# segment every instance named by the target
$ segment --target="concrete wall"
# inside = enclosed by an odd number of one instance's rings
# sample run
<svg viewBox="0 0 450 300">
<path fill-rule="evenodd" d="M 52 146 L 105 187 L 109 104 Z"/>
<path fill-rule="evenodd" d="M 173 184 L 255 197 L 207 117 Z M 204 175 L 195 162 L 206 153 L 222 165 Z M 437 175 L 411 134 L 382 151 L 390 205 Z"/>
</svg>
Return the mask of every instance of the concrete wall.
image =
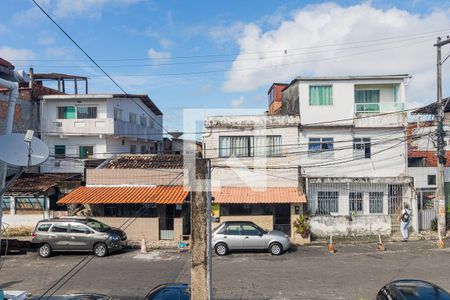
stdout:
<svg viewBox="0 0 450 300">
<path fill-rule="evenodd" d="M 130 241 L 139 241 L 144 238 L 147 241 L 159 241 L 159 218 L 132 218 L 132 219 L 124 217 L 125 218 L 113 217 L 96 217 L 96 219 L 110 226 L 124 229 Z M 127 222 L 125 226 L 121 226 Z"/>
<path fill-rule="evenodd" d="M 340 216 L 341 217 L 318 216 L 310 218 L 311 229 L 312 233 L 321 237 L 328 237 L 331 233 L 335 236 L 357 236 L 376 235 L 379 233 L 382 235 L 391 235 L 390 217 L 388 216 L 376 215 L 378 216 L 354 216 L 351 222 L 348 217 Z"/>
<path fill-rule="evenodd" d="M 183 233 L 183 218 L 174 218 L 174 240 L 178 242 L 179 241 L 181 240 L 181 237 Z"/>
<path fill-rule="evenodd" d="M 19 214 L 13 215 L 7 214 L 7 213 L 3 215 L 3 222 L 9 225 L 10 228 L 21 227 L 30 227 L 34 228 L 36 226 L 37 222 L 44 219 L 45 218 L 43 212 L 40 214 Z"/>
<path fill-rule="evenodd" d="M 220 222 L 218 223 L 212 223 L 212 225 L 213 229 L 217 227 L 221 222 L 232 221 L 249 221 L 253 222 L 262 228 L 266 230 L 273 230 L 273 216 L 271 215 L 248 215 L 244 216 L 221 216 L 220 218 Z"/>
</svg>

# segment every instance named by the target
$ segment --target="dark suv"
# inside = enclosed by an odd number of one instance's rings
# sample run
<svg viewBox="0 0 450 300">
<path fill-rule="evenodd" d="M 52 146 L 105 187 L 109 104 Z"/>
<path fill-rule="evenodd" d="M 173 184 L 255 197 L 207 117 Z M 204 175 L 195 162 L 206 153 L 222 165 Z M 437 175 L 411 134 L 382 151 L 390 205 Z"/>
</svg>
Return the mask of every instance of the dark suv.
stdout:
<svg viewBox="0 0 450 300">
<path fill-rule="evenodd" d="M 111 227 L 95 219 L 83 217 L 69 217 L 63 218 L 46 219 L 38 222 L 32 236 L 32 243 L 38 248 L 38 252 L 40 256 L 45 258 L 50 256 L 53 251 L 93 251 L 94 255 L 101 257 L 105 256 L 114 251 L 120 250 L 126 246 L 127 242 L 127 237 L 125 232 L 119 229 Z"/>
</svg>

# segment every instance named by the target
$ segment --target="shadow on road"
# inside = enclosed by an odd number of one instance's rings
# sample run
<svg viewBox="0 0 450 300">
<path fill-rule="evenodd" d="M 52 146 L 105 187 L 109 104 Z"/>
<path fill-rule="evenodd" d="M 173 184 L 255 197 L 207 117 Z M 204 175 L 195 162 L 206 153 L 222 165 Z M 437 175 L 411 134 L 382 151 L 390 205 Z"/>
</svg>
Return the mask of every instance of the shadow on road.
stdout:
<svg viewBox="0 0 450 300">
<path fill-rule="evenodd" d="M 20 283 L 23 281 L 21 280 L 14 280 L 16 281 L 11 281 L 4 283 L 0 284 L 0 288 L 3 289 L 7 288 L 14 285 L 18 283 Z"/>
</svg>

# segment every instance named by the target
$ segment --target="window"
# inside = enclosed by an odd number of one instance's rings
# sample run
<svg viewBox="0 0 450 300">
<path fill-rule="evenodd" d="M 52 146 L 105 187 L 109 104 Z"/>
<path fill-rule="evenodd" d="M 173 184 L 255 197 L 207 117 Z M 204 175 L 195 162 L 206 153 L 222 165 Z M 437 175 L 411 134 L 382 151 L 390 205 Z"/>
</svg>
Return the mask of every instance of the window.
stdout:
<svg viewBox="0 0 450 300">
<path fill-rule="evenodd" d="M 310 86 L 309 89 L 309 105 L 314 106 L 312 105 L 324 106 L 333 105 L 332 92 L 332 86 L 330 85 L 326 85 L 324 86 Z"/>
<path fill-rule="evenodd" d="M 90 231 L 89 228 L 83 225 L 79 224 L 71 224 L 70 227 L 70 232 L 73 233 L 77 233 L 86 234 L 87 231 Z"/>
<path fill-rule="evenodd" d="M 122 116 L 123 112 L 122 109 L 116 108 L 115 106 L 114 111 L 114 120 L 118 120 L 122 121 L 123 120 Z"/>
<path fill-rule="evenodd" d="M 250 215 L 272 215 L 273 213 L 273 205 L 267 204 L 230 204 L 228 205 L 224 205 L 220 206 L 220 215 L 227 216 Z"/>
<path fill-rule="evenodd" d="M 75 119 L 76 116 L 75 111 L 75 107 L 73 106 L 64 106 L 62 107 L 57 107 L 58 120 L 59 119 Z"/>
<path fill-rule="evenodd" d="M 229 235 L 241 235 L 241 225 L 237 224 L 229 224 L 225 230 L 224 234 Z"/>
<path fill-rule="evenodd" d="M 145 127 L 147 127 L 147 118 L 145 116 L 141 116 L 140 119 L 140 124 Z"/>
<path fill-rule="evenodd" d="M 436 185 L 436 175 L 428 175 L 427 178 L 428 185 Z"/>
<path fill-rule="evenodd" d="M 51 230 L 53 232 L 55 232 L 66 233 L 68 229 L 68 225 L 66 224 L 54 224 Z"/>
<path fill-rule="evenodd" d="M 308 149 L 308 157 L 313 158 L 317 158 L 321 159 L 332 158 L 334 155 L 334 139 L 332 138 L 309 138 Z"/>
<path fill-rule="evenodd" d="M 136 145 L 130 145 L 130 153 L 132 154 L 136 154 L 137 149 Z"/>
<path fill-rule="evenodd" d="M 222 157 L 236 156 L 237 157 L 248 157 L 253 156 L 253 136 L 229 137 L 225 137 L 221 136 L 223 137 L 219 137 L 219 156 Z"/>
<path fill-rule="evenodd" d="M 265 156 L 269 157 L 276 156 L 280 156 L 281 154 L 282 138 L 281 136 L 255 136 L 254 139 L 254 156 Z"/>
<path fill-rule="evenodd" d="M 371 147 L 370 138 L 354 138 L 353 141 L 353 155 L 355 159 L 366 158 L 371 158 Z"/>
<path fill-rule="evenodd" d="M 380 94 L 379 90 L 355 90 L 355 111 L 358 112 L 379 112 L 380 110 Z"/>
<path fill-rule="evenodd" d="M 333 213 L 337 213 L 338 211 L 338 202 L 339 192 L 335 191 L 319 191 L 317 195 L 317 201 L 318 205 L 317 209 L 316 214 L 323 215 Z"/>
<path fill-rule="evenodd" d="M 242 234 L 248 236 L 257 236 L 261 234 L 261 232 L 258 228 L 253 225 L 249 224 L 243 224 L 242 227 Z"/>
<path fill-rule="evenodd" d="M 135 113 L 129 113 L 129 122 L 132 124 L 136 124 L 137 118 L 137 114 Z"/>
<path fill-rule="evenodd" d="M 146 145 L 141 145 L 141 153 L 144 154 L 148 153 L 148 149 Z"/>
<path fill-rule="evenodd" d="M 363 210 L 363 193 L 361 192 L 350 192 L 349 195 L 349 208 L 350 212 L 362 212 Z"/>
<path fill-rule="evenodd" d="M 54 150 L 55 158 L 58 159 L 64 159 L 66 156 L 66 146 L 64 145 L 56 145 L 54 146 Z"/>
<path fill-rule="evenodd" d="M 372 213 L 383 213 L 383 192 L 369 192 L 369 212 Z"/>
<path fill-rule="evenodd" d="M 38 198 L 34 197 L 16 197 L 16 203 L 15 201 L 16 209 L 17 210 L 43 210 L 44 208 L 44 202 L 45 202 L 43 197 Z"/>
<path fill-rule="evenodd" d="M 93 146 L 79 146 L 79 157 L 80 159 L 84 159 L 89 158 L 93 156 L 94 148 Z"/>
<path fill-rule="evenodd" d="M 51 224 L 42 224 L 38 227 L 37 231 L 44 232 L 48 232 L 50 227 L 51 227 Z"/>
<path fill-rule="evenodd" d="M 80 119 L 96 119 L 97 117 L 97 107 L 90 107 L 81 106 L 77 107 L 77 118 Z"/>
<path fill-rule="evenodd" d="M 150 127 L 153 128 L 155 128 L 155 121 L 152 119 L 150 123 Z"/>
</svg>

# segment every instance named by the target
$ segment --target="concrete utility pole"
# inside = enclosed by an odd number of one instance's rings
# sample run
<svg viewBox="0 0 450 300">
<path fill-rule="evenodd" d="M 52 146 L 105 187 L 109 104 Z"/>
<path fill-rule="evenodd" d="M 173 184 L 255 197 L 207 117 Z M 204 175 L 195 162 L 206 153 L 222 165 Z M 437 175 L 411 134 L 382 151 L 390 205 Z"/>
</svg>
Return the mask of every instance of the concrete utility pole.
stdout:
<svg viewBox="0 0 450 300">
<path fill-rule="evenodd" d="M 444 141 L 445 131 L 444 129 L 445 111 L 442 95 L 442 65 L 448 57 L 442 61 L 441 52 L 441 47 L 450 43 L 450 39 L 443 40 L 439 37 L 435 45 L 434 45 L 437 49 L 437 109 L 436 113 L 437 127 L 437 155 L 438 159 L 437 168 L 437 189 L 435 197 L 438 205 L 438 231 L 441 237 L 444 237 L 446 233 L 446 219 L 445 196 L 445 185 L 444 181 L 445 177 L 445 145 Z"/>
<path fill-rule="evenodd" d="M 191 207 L 191 296 L 193 300 L 210 300 L 212 297 L 211 278 L 210 273 L 211 269 L 210 224 L 211 216 L 208 212 L 210 198 L 209 181 L 210 177 L 209 166 L 209 160 L 203 159 L 195 159 L 195 175 L 191 175 L 192 182 L 191 186 L 192 190 Z"/>
</svg>

